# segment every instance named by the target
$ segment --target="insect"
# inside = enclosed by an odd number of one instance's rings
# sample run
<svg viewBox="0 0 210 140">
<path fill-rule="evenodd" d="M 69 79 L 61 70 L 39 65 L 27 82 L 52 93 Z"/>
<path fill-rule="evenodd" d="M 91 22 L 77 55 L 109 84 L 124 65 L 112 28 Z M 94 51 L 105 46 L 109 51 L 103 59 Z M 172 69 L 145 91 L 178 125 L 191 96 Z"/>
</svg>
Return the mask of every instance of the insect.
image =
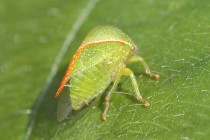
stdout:
<svg viewBox="0 0 210 140">
<path fill-rule="evenodd" d="M 69 64 L 69 65 L 61 83 L 56 93 L 55 97 L 58 97 L 58 101 L 57 116 L 58 121 L 62 121 L 67 118 L 69 113 L 72 109 L 77 110 L 81 109 L 85 105 L 89 104 L 91 100 L 103 93 L 112 82 L 113 84 L 105 98 L 105 107 L 104 111 L 102 115 L 102 120 L 106 120 L 106 115 L 110 105 L 110 99 L 112 94 L 114 90 L 117 86 L 120 80 L 121 76 L 130 76 L 134 88 L 136 99 L 145 105 L 143 106 L 150 106 L 149 102 L 142 97 L 139 90 L 133 71 L 125 65 L 132 62 L 141 62 L 146 70 L 146 74 L 159 80 L 159 75 L 152 73 L 144 59 L 136 55 L 137 48 L 133 41 L 124 33 L 119 29 L 115 27 L 111 26 L 100 26 L 93 29 L 87 36 L 84 40 L 79 48 L 75 53 Z"/>
</svg>

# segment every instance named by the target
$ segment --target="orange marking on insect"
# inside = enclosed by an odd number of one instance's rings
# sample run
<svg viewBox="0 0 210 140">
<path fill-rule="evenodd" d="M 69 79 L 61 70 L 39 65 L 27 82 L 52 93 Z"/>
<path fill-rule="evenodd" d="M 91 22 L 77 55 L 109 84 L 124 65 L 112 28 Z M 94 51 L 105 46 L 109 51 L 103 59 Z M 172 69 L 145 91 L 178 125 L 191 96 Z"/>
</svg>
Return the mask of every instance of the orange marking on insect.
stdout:
<svg viewBox="0 0 210 140">
<path fill-rule="evenodd" d="M 89 46 L 92 46 L 96 44 L 103 43 L 111 42 L 115 42 L 119 43 L 123 45 L 127 44 L 127 43 L 121 40 L 101 40 L 103 41 L 99 41 L 87 43 L 83 42 L 81 46 L 79 48 L 75 53 L 69 64 L 66 72 L 58 89 L 56 93 L 55 97 L 58 97 L 62 90 L 72 73 L 72 67 L 77 57 L 83 50 Z"/>
</svg>

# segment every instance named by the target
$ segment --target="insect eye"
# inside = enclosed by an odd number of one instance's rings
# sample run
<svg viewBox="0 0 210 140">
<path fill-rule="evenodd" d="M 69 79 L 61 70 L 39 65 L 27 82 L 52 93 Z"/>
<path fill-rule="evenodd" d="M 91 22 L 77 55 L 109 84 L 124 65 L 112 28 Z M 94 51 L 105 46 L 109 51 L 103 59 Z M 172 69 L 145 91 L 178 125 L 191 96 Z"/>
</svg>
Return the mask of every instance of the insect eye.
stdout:
<svg viewBox="0 0 210 140">
<path fill-rule="evenodd" d="M 137 51 L 137 47 L 136 46 L 132 46 L 132 48 L 131 48 L 133 53 L 135 53 Z"/>
</svg>

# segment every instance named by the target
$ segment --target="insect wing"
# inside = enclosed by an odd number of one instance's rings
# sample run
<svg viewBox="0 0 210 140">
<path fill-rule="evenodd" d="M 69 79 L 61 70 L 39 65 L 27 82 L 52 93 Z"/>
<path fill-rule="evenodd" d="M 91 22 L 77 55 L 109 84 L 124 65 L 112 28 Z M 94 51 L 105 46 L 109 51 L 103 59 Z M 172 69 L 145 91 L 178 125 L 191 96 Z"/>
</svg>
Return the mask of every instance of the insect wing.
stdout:
<svg viewBox="0 0 210 140">
<path fill-rule="evenodd" d="M 58 98 L 57 113 L 57 120 L 60 122 L 66 119 L 67 119 L 68 115 L 71 111 L 72 110 L 70 98 L 69 94 L 69 90 L 70 92 L 69 88 L 64 88 L 62 92 L 59 96 Z"/>
</svg>

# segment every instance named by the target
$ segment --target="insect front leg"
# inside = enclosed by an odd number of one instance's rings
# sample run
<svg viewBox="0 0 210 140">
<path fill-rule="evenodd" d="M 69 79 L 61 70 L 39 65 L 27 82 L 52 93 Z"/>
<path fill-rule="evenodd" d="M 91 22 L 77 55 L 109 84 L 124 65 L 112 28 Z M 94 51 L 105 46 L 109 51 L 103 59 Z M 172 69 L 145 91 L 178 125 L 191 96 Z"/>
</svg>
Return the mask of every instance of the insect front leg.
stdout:
<svg viewBox="0 0 210 140">
<path fill-rule="evenodd" d="M 145 60 L 141 57 L 136 55 L 132 56 L 131 57 L 127 59 L 126 63 L 137 62 L 141 62 L 143 65 L 146 71 L 146 74 L 150 76 L 150 77 L 154 77 L 157 81 L 158 80 L 160 76 L 159 75 L 159 74 L 152 73 L 148 65 Z"/>
<path fill-rule="evenodd" d="M 119 71 L 116 76 L 113 84 L 109 92 L 105 98 L 105 103 L 106 101 L 105 108 L 105 109 L 102 115 L 102 120 L 104 120 L 105 122 L 106 118 L 106 115 L 109 109 L 110 105 L 110 101 L 111 95 L 118 84 L 120 80 L 121 74 Z"/>
<path fill-rule="evenodd" d="M 145 105 L 143 106 L 149 106 L 150 104 L 147 100 L 143 99 L 143 97 L 141 95 L 136 81 L 135 76 L 133 72 L 133 71 L 128 68 L 124 68 L 121 72 L 121 75 L 128 76 L 130 76 L 132 83 L 133 84 L 136 95 L 136 99 L 139 101 Z"/>
</svg>

